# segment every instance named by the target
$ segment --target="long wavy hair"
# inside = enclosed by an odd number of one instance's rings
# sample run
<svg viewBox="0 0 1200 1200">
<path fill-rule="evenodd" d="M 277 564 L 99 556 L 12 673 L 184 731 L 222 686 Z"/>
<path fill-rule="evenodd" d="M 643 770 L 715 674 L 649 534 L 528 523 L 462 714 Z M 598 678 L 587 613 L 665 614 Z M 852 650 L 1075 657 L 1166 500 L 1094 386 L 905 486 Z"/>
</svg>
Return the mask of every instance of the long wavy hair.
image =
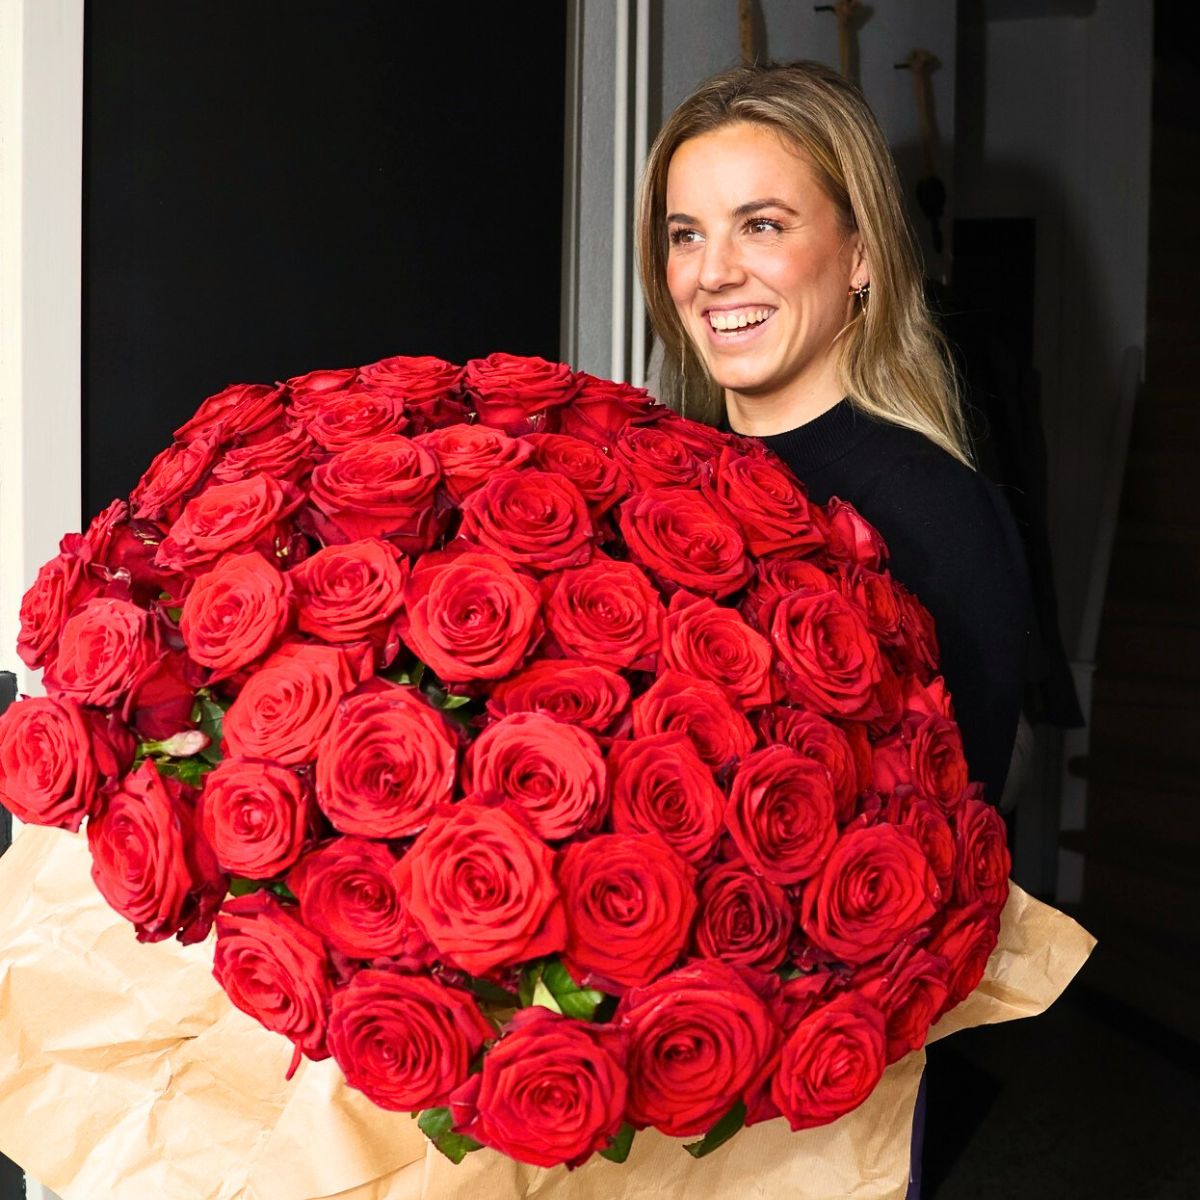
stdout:
<svg viewBox="0 0 1200 1200">
<path fill-rule="evenodd" d="M 869 299 L 854 305 L 853 317 L 837 337 L 841 382 L 853 404 L 869 415 L 918 431 L 968 465 L 973 465 L 951 354 L 926 305 L 920 261 L 904 211 L 896 166 L 875 118 L 859 90 L 823 63 L 800 62 L 739 67 L 709 79 L 679 106 L 662 127 L 650 151 L 642 179 L 637 216 L 638 259 L 648 316 L 664 350 L 660 387 L 662 401 L 693 419 L 716 425 L 724 416 L 724 397 L 686 333 L 667 288 L 666 190 L 669 165 L 678 146 L 690 139 L 742 121 L 776 130 L 801 150 L 813 167 L 820 185 L 838 209 L 845 231 L 859 233 L 870 270 Z"/>
</svg>

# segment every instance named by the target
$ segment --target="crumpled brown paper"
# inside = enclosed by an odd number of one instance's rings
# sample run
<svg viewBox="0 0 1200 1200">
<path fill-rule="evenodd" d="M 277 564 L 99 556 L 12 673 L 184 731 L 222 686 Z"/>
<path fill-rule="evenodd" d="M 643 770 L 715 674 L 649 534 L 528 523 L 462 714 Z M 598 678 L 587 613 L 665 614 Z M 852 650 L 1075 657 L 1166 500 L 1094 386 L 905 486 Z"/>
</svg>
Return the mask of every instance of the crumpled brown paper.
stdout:
<svg viewBox="0 0 1200 1200">
<path fill-rule="evenodd" d="M 184 948 L 173 942 L 139 946 L 130 925 L 110 910 L 91 884 L 86 840 L 57 830 L 29 827 L 0 861 L 0 1149 L 67 1200 L 438 1200 L 717 1200 L 753 1198 L 891 1200 L 905 1196 L 912 1111 L 925 1056 L 917 1052 L 891 1067 L 864 1106 L 829 1126 L 792 1134 L 781 1119 L 746 1130 L 708 1158 L 693 1161 L 677 1141 L 643 1130 L 624 1167 L 596 1158 L 574 1172 L 523 1166 L 483 1149 L 455 1167 L 428 1146 L 410 1116 L 383 1112 L 344 1084 L 336 1064 L 305 1062 L 290 1083 L 284 1080 L 292 1046 L 233 1008 L 211 975 L 212 944 Z M 970 1026 L 1037 1014 L 1051 1005 L 1088 956 L 1095 940 L 1070 919 L 1014 888 L 1003 916 L 1000 940 L 980 988 L 933 1029 L 931 1039 Z"/>
</svg>

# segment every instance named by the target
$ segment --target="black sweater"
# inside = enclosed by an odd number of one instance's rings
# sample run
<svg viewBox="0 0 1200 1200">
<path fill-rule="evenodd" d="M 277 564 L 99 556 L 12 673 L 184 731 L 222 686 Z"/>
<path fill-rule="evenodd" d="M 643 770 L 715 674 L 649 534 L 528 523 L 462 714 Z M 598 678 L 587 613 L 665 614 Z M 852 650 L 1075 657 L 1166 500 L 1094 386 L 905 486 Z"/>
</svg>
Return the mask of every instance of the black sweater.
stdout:
<svg viewBox="0 0 1200 1200">
<path fill-rule="evenodd" d="M 802 427 L 760 439 L 805 483 L 811 499 L 823 504 L 835 496 L 848 501 L 879 531 L 888 545 L 890 572 L 922 601 L 934 618 L 940 649 L 941 669 L 951 694 L 972 779 L 984 782 L 989 801 L 999 803 L 1010 761 L 1025 682 L 1031 603 L 1024 549 L 1011 512 L 999 488 L 920 434 L 864 415 L 847 399 Z"/>
</svg>

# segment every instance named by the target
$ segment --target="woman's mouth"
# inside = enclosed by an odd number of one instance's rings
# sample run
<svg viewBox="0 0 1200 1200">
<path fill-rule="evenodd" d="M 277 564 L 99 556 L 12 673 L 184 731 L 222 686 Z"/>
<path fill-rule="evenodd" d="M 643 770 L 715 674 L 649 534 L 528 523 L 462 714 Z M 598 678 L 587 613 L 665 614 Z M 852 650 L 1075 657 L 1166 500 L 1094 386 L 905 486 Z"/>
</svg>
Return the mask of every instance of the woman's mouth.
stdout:
<svg viewBox="0 0 1200 1200">
<path fill-rule="evenodd" d="M 721 342 L 745 340 L 751 336 L 767 322 L 776 310 L 768 307 L 747 307 L 738 309 L 718 310 L 710 310 L 704 315 L 713 340 Z"/>
</svg>

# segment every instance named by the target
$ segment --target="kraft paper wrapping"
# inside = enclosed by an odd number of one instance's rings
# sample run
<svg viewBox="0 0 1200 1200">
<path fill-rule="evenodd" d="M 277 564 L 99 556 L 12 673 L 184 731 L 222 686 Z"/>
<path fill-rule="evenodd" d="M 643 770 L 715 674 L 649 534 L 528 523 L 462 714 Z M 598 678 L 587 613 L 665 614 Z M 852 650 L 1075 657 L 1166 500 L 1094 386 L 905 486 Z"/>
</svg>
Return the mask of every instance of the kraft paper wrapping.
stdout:
<svg viewBox="0 0 1200 1200">
<path fill-rule="evenodd" d="M 284 1080 L 292 1046 L 232 1007 L 211 975 L 212 946 L 138 945 L 131 926 L 110 910 L 91 884 L 86 839 L 56 830 L 29 827 L 0 861 L 0 1149 L 68 1200 L 429 1200 L 677 1200 L 703 1195 L 706 1200 L 831 1200 L 891 1200 L 905 1196 L 912 1112 L 925 1056 L 917 1052 L 891 1067 L 865 1105 L 830 1126 L 792 1134 L 781 1119 L 746 1130 L 705 1160 L 692 1160 L 677 1141 L 643 1130 L 624 1167 L 596 1158 L 577 1170 L 529 1168 L 484 1149 L 455 1167 L 428 1146 L 411 1117 L 382 1111 L 345 1085 L 335 1063 L 304 1063 L 290 1082 Z M 1095 940 L 1070 919 L 1014 888 L 1003 916 L 1000 940 L 981 987 L 932 1031 L 931 1040 L 965 1027 L 1035 1015 L 1050 1006 L 1087 958 Z"/>
</svg>

